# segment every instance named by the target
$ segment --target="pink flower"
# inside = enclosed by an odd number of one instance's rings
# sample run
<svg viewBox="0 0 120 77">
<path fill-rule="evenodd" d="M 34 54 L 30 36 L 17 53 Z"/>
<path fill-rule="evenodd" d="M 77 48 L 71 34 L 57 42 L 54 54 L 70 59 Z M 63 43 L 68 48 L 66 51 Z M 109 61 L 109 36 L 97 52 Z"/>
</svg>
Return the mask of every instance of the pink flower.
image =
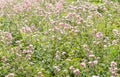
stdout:
<svg viewBox="0 0 120 77">
<path fill-rule="evenodd" d="M 71 28 L 72 27 L 68 24 L 64 23 L 59 23 L 59 26 L 63 27 L 65 29 Z"/>
<path fill-rule="evenodd" d="M 117 65 L 117 63 L 113 61 L 111 63 L 111 67 L 116 67 Z"/>
<path fill-rule="evenodd" d="M 30 44 L 29 47 L 29 49 L 33 51 L 34 49 L 34 48 L 32 44 Z"/>
<path fill-rule="evenodd" d="M 80 76 L 80 72 L 79 69 L 75 69 L 73 72 L 76 76 Z"/>
<path fill-rule="evenodd" d="M 92 67 L 94 66 L 94 62 L 93 61 L 89 61 L 91 62 L 88 62 L 88 65 Z"/>
<path fill-rule="evenodd" d="M 102 39 L 103 38 L 103 34 L 101 32 L 97 32 L 96 35 L 97 40 L 98 39 Z"/>
<path fill-rule="evenodd" d="M 56 8 L 59 10 L 62 10 L 63 6 L 63 4 L 59 2 L 56 4 Z"/>
<path fill-rule="evenodd" d="M 5 32 L 5 35 L 8 40 L 12 40 L 12 34 L 8 32 Z"/>
<path fill-rule="evenodd" d="M 22 28 L 21 32 L 27 33 L 31 33 L 32 31 L 32 29 L 28 26 L 26 26 Z"/>
<path fill-rule="evenodd" d="M 110 66 L 111 66 L 109 69 L 111 73 L 111 77 L 117 77 L 118 73 L 116 72 L 118 72 L 117 63 L 113 61 L 112 61 Z"/>
<path fill-rule="evenodd" d="M 87 63 L 83 62 L 79 64 L 81 65 L 80 66 L 84 68 L 86 68 L 86 64 Z"/>
</svg>

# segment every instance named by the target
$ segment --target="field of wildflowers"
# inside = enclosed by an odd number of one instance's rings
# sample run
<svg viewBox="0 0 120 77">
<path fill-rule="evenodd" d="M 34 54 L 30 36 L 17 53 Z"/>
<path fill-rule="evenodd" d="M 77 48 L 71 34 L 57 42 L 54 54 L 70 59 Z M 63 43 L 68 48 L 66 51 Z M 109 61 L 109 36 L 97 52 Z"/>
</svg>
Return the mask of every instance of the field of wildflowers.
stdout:
<svg viewBox="0 0 120 77">
<path fill-rule="evenodd" d="M 78 0 L 0 0 L 0 77 L 120 77 L 120 4 L 118 1 L 106 0 Z"/>
</svg>

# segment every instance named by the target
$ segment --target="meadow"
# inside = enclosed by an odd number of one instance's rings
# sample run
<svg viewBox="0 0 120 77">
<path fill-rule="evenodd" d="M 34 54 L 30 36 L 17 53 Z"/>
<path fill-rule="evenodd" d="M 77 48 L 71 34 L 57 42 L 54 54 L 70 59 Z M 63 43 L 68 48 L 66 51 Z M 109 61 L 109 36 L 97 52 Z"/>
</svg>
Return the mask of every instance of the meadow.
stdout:
<svg viewBox="0 0 120 77">
<path fill-rule="evenodd" d="M 0 0 L 0 77 L 120 77 L 120 1 L 114 0 L 57 0 Z"/>
</svg>

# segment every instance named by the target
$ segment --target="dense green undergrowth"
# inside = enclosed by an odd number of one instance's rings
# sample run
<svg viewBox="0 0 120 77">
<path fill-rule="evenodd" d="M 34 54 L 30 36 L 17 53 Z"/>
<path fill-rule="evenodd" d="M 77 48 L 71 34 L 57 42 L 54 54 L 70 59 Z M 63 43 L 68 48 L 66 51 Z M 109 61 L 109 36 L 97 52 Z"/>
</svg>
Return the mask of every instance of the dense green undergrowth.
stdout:
<svg viewBox="0 0 120 77">
<path fill-rule="evenodd" d="M 12 0 L 5 0 L 7 1 L 0 0 L 0 57 L 0 77 L 120 77 L 120 7 L 120 3 L 116 1 L 117 2 L 106 0 L 99 2 L 94 2 L 79 0 L 73 1 L 75 0 L 22 0 L 18 1 Z"/>
</svg>

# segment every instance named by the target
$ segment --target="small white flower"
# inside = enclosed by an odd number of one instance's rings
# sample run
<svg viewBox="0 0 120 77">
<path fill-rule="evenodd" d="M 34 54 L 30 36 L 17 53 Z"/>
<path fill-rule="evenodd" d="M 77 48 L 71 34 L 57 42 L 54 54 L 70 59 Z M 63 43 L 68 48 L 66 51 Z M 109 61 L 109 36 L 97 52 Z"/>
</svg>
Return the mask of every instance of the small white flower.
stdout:
<svg viewBox="0 0 120 77">
<path fill-rule="evenodd" d="M 4 77 L 14 77 L 14 73 L 11 73 L 6 76 Z"/>
</svg>

